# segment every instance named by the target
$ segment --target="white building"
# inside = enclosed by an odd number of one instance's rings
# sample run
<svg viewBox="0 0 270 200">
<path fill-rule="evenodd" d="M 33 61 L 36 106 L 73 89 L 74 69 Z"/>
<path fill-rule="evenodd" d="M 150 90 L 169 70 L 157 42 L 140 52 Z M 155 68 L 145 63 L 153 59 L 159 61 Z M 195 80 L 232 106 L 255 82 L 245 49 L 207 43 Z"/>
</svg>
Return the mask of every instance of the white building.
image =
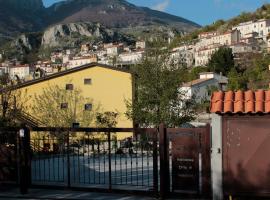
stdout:
<svg viewBox="0 0 270 200">
<path fill-rule="evenodd" d="M 146 42 L 144 41 L 137 41 L 136 44 L 136 49 L 145 49 L 146 47 Z"/>
<path fill-rule="evenodd" d="M 99 61 L 98 60 L 97 55 L 93 54 L 93 55 L 86 57 L 74 57 L 71 61 L 70 59 L 67 65 L 67 69 L 69 69 L 83 65 L 88 64 L 95 62 Z"/>
<path fill-rule="evenodd" d="M 222 46 L 219 44 L 212 44 L 207 47 L 201 48 L 196 50 L 195 53 L 195 66 L 206 66 L 211 58 L 211 56 Z"/>
<path fill-rule="evenodd" d="M 211 89 L 215 89 L 213 88 L 219 89 L 221 86 L 224 90 L 228 82 L 228 78 L 224 76 L 217 74 L 213 72 L 203 72 L 205 73 L 201 73 L 199 79 L 186 83 L 179 90 L 185 93 L 185 97 L 186 99 L 190 99 L 195 98 L 196 102 L 200 103 L 201 102 L 205 100 L 210 100 L 211 94 Z"/>
<path fill-rule="evenodd" d="M 129 52 L 123 53 L 119 55 L 119 62 L 122 64 L 135 64 L 139 63 L 142 59 L 143 57 L 144 51 L 137 51 L 135 52 Z"/>
<path fill-rule="evenodd" d="M 241 53 L 245 53 L 258 52 L 259 51 L 259 47 L 255 45 L 244 43 L 239 43 L 237 44 L 231 45 L 230 48 L 232 49 L 232 53 L 235 54 Z"/>
<path fill-rule="evenodd" d="M 208 46 L 216 44 L 223 45 L 231 45 L 240 41 L 240 32 L 237 30 L 232 30 L 234 31 L 229 31 L 222 34 L 220 34 L 216 32 L 209 32 L 212 33 L 207 35 L 205 32 L 205 36 L 199 36 L 200 40 L 196 45 L 196 50 L 203 48 L 210 47 Z"/>
<path fill-rule="evenodd" d="M 253 33 L 254 32 L 258 33 L 258 36 L 262 38 L 262 39 L 266 41 L 266 38 L 267 36 L 270 32 L 270 19 L 259 19 L 261 20 L 254 21 L 250 21 L 238 24 L 238 25 L 232 28 L 232 30 L 239 30 L 241 34 L 241 37 L 243 37 L 247 34 Z"/>
<path fill-rule="evenodd" d="M 8 72 L 11 78 L 11 79 L 15 79 L 17 75 L 20 79 L 24 79 L 27 78 L 30 74 L 30 69 L 29 65 L 15 65 L 17 66 L 13 66 L 9 67 Z"/>
<path fill-rule="evenodd" d="M 184 65 L 182 66 L 190 67 L 194 66 L 194 55 L 195 57 L 194 51 L 193 49 L 187 50 L 176 50 L 174 49 L 171 53 L 171 55 L 170 55 L 174 62 L 174 63 L 178 63 Z"/>
<path fill-rule="evenodd" d="M 107 45 L 105 46 L 104 44 L 104 47 L 106 51 L 108 56 L 116 56 L 120 54 L 122 52 L 124 48 L 123 44 L 118 44 L 114 45 Z"/>
</svg>

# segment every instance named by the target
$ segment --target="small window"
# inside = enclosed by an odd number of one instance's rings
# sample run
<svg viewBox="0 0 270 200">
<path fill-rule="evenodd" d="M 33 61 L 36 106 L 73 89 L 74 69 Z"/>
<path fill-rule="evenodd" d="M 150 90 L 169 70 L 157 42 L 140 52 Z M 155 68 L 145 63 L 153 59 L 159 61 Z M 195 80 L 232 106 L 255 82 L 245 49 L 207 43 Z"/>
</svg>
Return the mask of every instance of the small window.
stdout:
<svg viewBox="0 0 270 200">
<path fill-rule="evenodd" d="M 87 85 L 91 85 L 92 83 L 92 79 L 84 79 L 84 84 Z"/>
<path fill-rule="evenodd" d="M 73 90 L 73 84 L 66 84 L 66 90 Z"/>
<path fill-rule="evenodd" d="M 92 104 L 85 104 L 85 110 L 87 111 L 91 111 L 92 109 Z"/>
<path fill-rule="evenodd" d="M 68 107 L 68 103 L 61 103 L 61 107 L 60 105 L 61 109 L 67 109 Z"/>
</svg>

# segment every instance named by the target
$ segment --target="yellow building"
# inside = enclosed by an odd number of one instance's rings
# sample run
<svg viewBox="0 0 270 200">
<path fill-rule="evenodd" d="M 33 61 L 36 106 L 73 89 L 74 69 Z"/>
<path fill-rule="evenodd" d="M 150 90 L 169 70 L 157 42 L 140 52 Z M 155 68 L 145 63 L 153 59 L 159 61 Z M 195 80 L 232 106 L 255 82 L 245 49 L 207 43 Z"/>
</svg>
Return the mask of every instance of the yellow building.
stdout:
<svg viewBox="0 0 270 200">
<path fill-rule="evenodd" d="M 51 121 L 58 121 L 57 125 L 61 126 L 61 121 L 55 117 L 63 116 L 63 118 L 71 114 L 66 110 L 69 108 L 80 117 L 73 117 L 77 120 L 72 122 L 80 123 L 81 127 L 86 126 L 84 123 L 80 121 L 82 114 L 84 117 L 89 115 L 89 120 L 86 117 L 86 121 L 91 122 L 88 126 L 95 127 L 95 120 L 91 119 L 90 118 L 94 112 L 102 113 L 107 112 L 117 112 L 118 114 L 116 127 L 123 128 L 133 128 L 133 122 L 127 118 L 125 114 L 127 110 L 126 101 L 132 101 L 133 97 L 133 91 L 132 74 L 127 71 L 96 63 L 92 63 L 57 73 L 41 78 L 23 83 L 15 87 L 20 93 L 20 101 L 22 101 L 24 105 L 24 112 L 36 118 L 45 124 L 45 126 L 50 126 L 50 124 L 46 124 L 49 119 L 44 120 L 40 116 L 44 115 L 43 111 L 51 112 Z M 64 90 L 68 95 L 75 91 L 78 92 L 66 97 L 59 98 Z M 84 97 L 82 102 L 78 96 Z M 56 109 L 52 110 L 53 108 L 53 103 Z M 52 108 L 49 108 L 51 103 L 52 104 Z M 76 102 L 80 102 L 79 104 L 73 103 Z M 41 112 L 37 109 L 40 107 Z M 73 124 L 70 121 L 70 126 Z M 55 89 L 61 90 L 60 92 Z M 76 95 L 78 98 L 76 101 Z M 72 98 L 75 98 L 73 102 Z M 61 103 L 61 98 L 63 99 Z"/>
</svg>

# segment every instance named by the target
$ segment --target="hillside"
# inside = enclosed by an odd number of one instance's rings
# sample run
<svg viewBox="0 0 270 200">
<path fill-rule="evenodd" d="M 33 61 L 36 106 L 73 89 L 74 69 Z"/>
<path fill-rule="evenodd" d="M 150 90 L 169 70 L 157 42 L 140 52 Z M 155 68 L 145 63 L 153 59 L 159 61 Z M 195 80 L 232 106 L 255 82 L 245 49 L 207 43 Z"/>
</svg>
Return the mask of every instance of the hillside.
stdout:
<svg viewBox="0 0 270 200">
<path fill-rule="evenodd" d="M 0 0 L 0 45 L 6 40 L 11 39 L 22 33 L 29 32 L 38 32 L 43 31 L 47 28 L 59 24 L 63 24 L 89 22 L 93 23 L 97 22 L 104 26 L 114 29 L 119 32 L 132 32 L 134 31 L 140 35 L 143 35 L 144 30 L 149 31 L 148 28 L 151 27 L 157 28 L 162 27 L 182 34 L 190 32 L 198 28 L 200 26 L 186 19 L 161 12 L 152 10 L 148 8 L 144 8 L 138 7 L 123 0 L 68 0 L 54 4 L 48 8 L 44 7 L 42 0 Z"/>
<path fill-rule="evenodd" d="M 0 43 L 7 39 L 10 39 L 19 34 L 23 32 L 27 32 L 38 31 L 43 29 L 44 25 L 45 9 L 43 5 L 42 0 L 0 0 Z"/>
<path fill-rule="evenodd" d="M 223 33 L 240 23 L 246 22 L 249 21 L 261 19 L 265 18 L 266 19 L 270 19 L 270 4 L 265 4 L 259 8 L 254 12 L 244 12 L 239 15 L 228 20 L 227 21 L 223 20 L 219 20 L 210 25 L 208 25 L 199 29 L 198 29 L 191 33 L 184 36 L 179 36 L 181 37 L 176 38 L 176 43 L 189 41 L 198 38 L 198 34 L 204 32 L 213 31 L 217 31 Z"/>
<path fill-rule="evenodd" d="M 48 8 L 49 18 L 48 17 L 49 24 L 67 23 L 82 22 L 98 22 L 108 27 L 113 28 L 125 28 L 130 27 L 130 28 L 155 25 L 160 26 L 174 27 L 178 31 L 184 33 L 189 32 L 199 27 L 200 26 L 195 23 L 180 17 L 142 7 L 138 7 L 123 0 L 69 0 L 63 2 L 57 3 Z"/>
</svg>

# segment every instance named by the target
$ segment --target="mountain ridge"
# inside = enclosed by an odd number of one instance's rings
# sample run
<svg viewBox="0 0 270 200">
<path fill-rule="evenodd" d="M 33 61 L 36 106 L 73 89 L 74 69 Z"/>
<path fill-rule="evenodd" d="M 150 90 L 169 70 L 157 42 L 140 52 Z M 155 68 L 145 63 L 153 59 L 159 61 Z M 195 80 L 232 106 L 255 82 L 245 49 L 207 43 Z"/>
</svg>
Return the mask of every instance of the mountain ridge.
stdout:
<svg viewBox="0 0 270 200">
<path fill-rule="evenodd" d="M 110 28 L 114 28 L 118 29 L 130 27 L 142 26 L 146 27 L 150 25 L 169 27 L 173 27 L 178 31 L 183 34 L 191 31 L 199 27 L 199 25 L 186 19 L 161 12 L 152 10 L 148 8 L 139 7 L 124 0 L 68 0 L 59 2 L 54 4 L 49 7 L 45 8 L 42 0 L 0 0 L 0 38 L 9 37 L 17 37 L 20 33 L 44 31 L 48 27 L 59 24 L 64 24 L 82 22 L 98 22 Z"/>
</svg>

